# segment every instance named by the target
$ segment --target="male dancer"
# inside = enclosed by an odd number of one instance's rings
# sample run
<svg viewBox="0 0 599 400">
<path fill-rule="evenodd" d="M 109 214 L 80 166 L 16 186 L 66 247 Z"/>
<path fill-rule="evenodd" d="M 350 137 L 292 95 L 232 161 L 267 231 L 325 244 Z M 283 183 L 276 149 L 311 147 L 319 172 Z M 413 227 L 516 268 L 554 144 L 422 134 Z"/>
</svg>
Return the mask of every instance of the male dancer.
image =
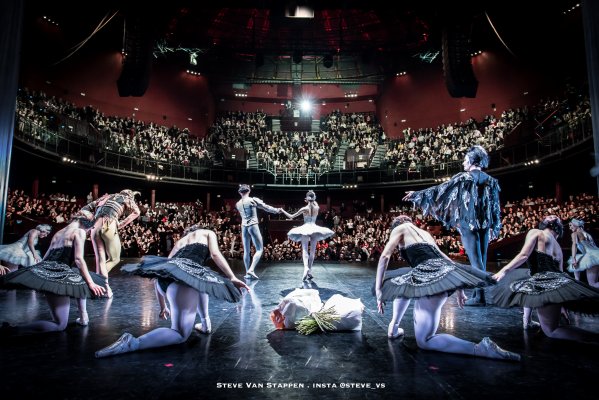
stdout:
<svg viewBox="0 0 599 400">
<path fill-rule="evenodd" d="M 476 145 L 470 148 L 466 154 L 463 162 L 464 172 L 455 175 L 448 181 L 421 191 L 407 193 L 403 200 L 413 202 L 415 206 L 422 208 L 424 216 L 429 215 L 438 220 L 442 221 L 446 227 L 454 227 L 459 231 L 463 245 L 472 266 L 481 270 L 486 271 L 487 251 L 489 241 L 497 238 L 501 227 L 499 196 L 500 187 L 497 180 L 481 170 L 489 165 L 489 158 L 487 152 L 480 146 Z M 464 304 L 468 306 L 485 306 L 484 288 L 475 288 L 473 297 Z"/>
<path fill-rule="evenodd" d="M 269 213 L 278 214 L 282 212 L 282 208 L 275 208 L 266 204 L 259 198 L 249 196 L 251 189 L 249 185 L 240 183 L 238 191 L 242 198 L 236 204 L 236 208 L 242 217 L 241 232 L 244 255 L 244 263 L 246 271 L 245 279 L 259 279 L 254 271 L 263 253 L 263 240 L 259 228 L 259 220 L 257 214 L 257 207 Z M 252 259 L 250 256 L 250 249 L 252 241 L 256 250 Z"/>
</svg>

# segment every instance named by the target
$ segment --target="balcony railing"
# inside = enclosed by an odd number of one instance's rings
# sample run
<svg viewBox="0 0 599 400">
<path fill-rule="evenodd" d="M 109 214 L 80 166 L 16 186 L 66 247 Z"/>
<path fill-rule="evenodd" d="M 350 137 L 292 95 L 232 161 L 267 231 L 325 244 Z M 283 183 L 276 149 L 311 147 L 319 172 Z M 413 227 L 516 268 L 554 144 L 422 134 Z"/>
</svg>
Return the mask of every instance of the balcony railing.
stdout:
<svg viewBox="0 0 599 400">
<path fill-rule="evenodd" d="M 413 168 L 405 168 L 389 163 L 378 169 L 368 169 L 320 172 L 307 172 L 299 169 L 291 170 L 277 170 L 273 163 L 262 160 L 258 170 L 245 170 L 245 163 L 241 161 L 234 165 L 226 164 L 222 167 L 214 167 L 208 159 L 188 165 L 166 162 L 144 157 L 136 157 L 109 151 L 97 137 L 74 135 L 67 131 L 55 132 L 30 119 L 19 116 L 15 136 L 18 141 L 67 162 L 75 162 L 80 166 L 147 179 L 167 179 L 191 184 L 206 183 L 230 183 L 245 182 L 281 185 L 335 186 L 349 184 L 387 185 L 446 178 L 462 170 L 462 161 L 443 163 L 432 166 L 417 166 Z M 573 148 L 592 138 L 591 118 L 589 117 L 579 121 L 575 126 L 565 125 L 554 129 L 543 136 L 527 143 L 501 149 L 490 154 L 490 171 L 495 172 L 523 168 L 525 163 L 535 159 L 542 160 Z"/>
</svg>

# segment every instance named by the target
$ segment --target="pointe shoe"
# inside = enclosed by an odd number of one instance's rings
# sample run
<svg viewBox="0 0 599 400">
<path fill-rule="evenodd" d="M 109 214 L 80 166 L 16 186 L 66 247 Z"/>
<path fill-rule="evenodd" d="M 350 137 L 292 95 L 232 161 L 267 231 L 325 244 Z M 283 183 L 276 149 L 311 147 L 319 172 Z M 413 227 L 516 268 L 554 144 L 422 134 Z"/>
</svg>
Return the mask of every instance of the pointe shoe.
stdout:
<svg viewBox="0 0 599 400">
<path fill-rule="evenodd" d="M 304 270 L 303 276 L 302 277 L 302 281 L 306 281 L 309 280 L 309 276 L 310 276 L 309 270 Z"/>
<path fill-rule="evenodd" d="M 519 354 L 508 351 L 501 348 L 489 338 L 487 336 L 481 340 L 481 342 L 475 345 L 474 355 L 476 356 L 514 361 L 520 361 L 521 357 Z"/>
<path fill-rule="evenodd" d="M 252 271 L 248 271 L 246 275 L 246 277 L 248 276 L 251 278 L 249 279 L 254 279 L 259 280 L 260 278 Z"/>
<path fill-rule="evenodd" d="M 88 326 L 89 322 L 89 318 L 87 313 L 85 313 L 81 315 L 85 317 L 80 317 L 76 319 L 76 324 L 80 325 L 81 326 Z"/>
<path fill-rule="evenodd" d="M 526 330 L 531 330 L 540 328 L 540 323 L 531 320 L 530 322 L 523 322 L 523 329 Z"/>
<path fill-rule="evenodd" d="M 208 329 L 204 329 L 202 323 L 198 323 L 194 325 L 194 329 L 201 333 L 206 334 L 211 334 L 212 332 L 210 326 Z"/>
<path fill-rule="evenodd" d="M 138 349 L 139 345 L 139 340 L 129 333 L 124 333 L 118 340 L 109 346 L 102 349 L 96 352 L 95 355 L 96 358 L 101 358 L 110 356 L 134 351 Z"/>
<path fill-rule="evenodd" d="M 400 328 L 398 324 L 395 325 L 389 324 L 388 333 L 388 339 L 392 339 L 390 340 L 396 339 L 404 335 L 404 329 Z"/>
</svg>

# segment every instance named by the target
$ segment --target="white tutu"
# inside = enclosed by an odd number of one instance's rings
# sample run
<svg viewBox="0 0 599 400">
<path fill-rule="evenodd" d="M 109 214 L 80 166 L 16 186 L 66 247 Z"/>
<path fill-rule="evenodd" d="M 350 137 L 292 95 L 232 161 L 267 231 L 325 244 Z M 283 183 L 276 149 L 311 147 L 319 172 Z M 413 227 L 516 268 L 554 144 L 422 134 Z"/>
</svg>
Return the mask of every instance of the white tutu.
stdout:
<svg viewBox="0 0 599 400">
<path fill-rule="evenodd" d="M 29 233 L 27 233 L 15 243 L 0 246 L 0 260 L 17 265 L 24 266 L 30 266 L 35 264 L 35 258 L 29 247 L 27 242 Z M 36 250 L 37 256 L 41 258 L 40 252 Z M 38 244 L 36 240 L 34 244 Z"/>
<path fill-rule="evenodd" d="M 291 229 L 288 233 L 289 239 L 295 242 L 301 242 L 302 237 L 309 236 L 314 240 L 319 241 L 326 239 L 334 235 L 333 231 L 327 228 L 319 226 L 314 223 L 306 223 L 301 226 Z"/>
<path fill-rule="evenodd" d="M 568 261 L 568 271 L 573 272 L 579 272 L 584 271 L 595 266 L 595 265 L 599 265 L 599 249 L 590 250 L 589 248 L 586 253 L 582 254 L 580 253 L 576 254 L 576 260 L 578 260 L 578 264 L 575 269 L 572 266 L 572 256 Z"/>
<path fill-rule="evenodd" d="M 578 243 L 578 249 L 579 253 L 576 253 L 576 260 L 578 261 L 578 265 L 574 269 L 572 266 L 572 256 L 568 261 L 568 271 L 573 272 L 577 272 L 584 271 L 595 266 L 595 265 L 599 265 L 599 249 L 592 240 L 583 240 Z"/>
</svg>

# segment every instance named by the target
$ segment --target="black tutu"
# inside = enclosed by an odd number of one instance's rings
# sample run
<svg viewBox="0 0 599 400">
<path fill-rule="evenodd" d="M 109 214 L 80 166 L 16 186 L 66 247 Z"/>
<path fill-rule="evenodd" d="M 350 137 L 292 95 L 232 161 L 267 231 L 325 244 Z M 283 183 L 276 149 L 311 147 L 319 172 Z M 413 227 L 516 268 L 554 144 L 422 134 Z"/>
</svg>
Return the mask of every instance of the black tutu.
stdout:
<svg viewBox="0 0 599 400">
<path fill-rule="evenodd" d="M 525 268 L 519 268 L 509 272 L 504 277 L 497 285 L 488 291 L 488 302 L 499 307 L 525 307 L 536 308 L 552 304 L 559 304 L 571 311 L 579 313 L 594 315 L 599 314 L 599 290 L 593 288 L 572 278 L 567 274 L 559 271 L 559 262 L 548 255 L 534 250 L 529 259 L 531 269 Z"/>
<path fill-rule="evenodd" d="M 443 293 L 450 295 L 457 289 L 483 287 L 495 283 L 490 274 L 467 265 L 455 263 L 443 257 L 434 246 L 427 243 L 417 243 L 401 249 L 402 257 L 408 261 L 414 268 L 401 268 L 387 272 L 382 285 L 382 301 L 390 301 L 396 298 L 416 298 L 437 295 Z"/>
<path fill-rule="evenodd" d="M 202 265 L 198 261 L 204 263 L 208 256 L 208 249 L 206 245 L 195 243 L 184 247 L 171 258 L 152 256 L 145 256 L 140 264 L 126 264 L 120 270 L 124 272 L 148 278 L 158 278 L 161 288 L 165 291 L 169 284 L 175 282 L 184 284 L 199 291 L 204 292 L 215 298 L 232 302 L 240 301 L 241 295 L 240 290 L 234 286 L 230 280 Z"/>
<path fill-rule="evenodd" d="M 483 272 L 471 267 L 453 263 L 443 258 L 429 259 L 414 268 L 401 268 L 386 276 L 382 286 L 382 301 L 391 301 L 398 297 L 405 298 L 417 298 L 437 295 L 443 293 L 450 295 L 456 290 L 460 289 L 482 287 L 491 284 L 491 279 L 489 275 L 479 276 Z"/>
<path fill-rule="evenodd" d="M 92 298 L 96 297 L 90 289 L 77 268 L 73 268 L 66 264 L 55 261 L 47 261 L 45 260 L 35 265 L 21 268 L 3 277 L 1 285 L 3 289 L 30 289 L 62 296 L 67 296 L 77 298 Z M 106 288 L 106 278 L 93 272 L 89 272 L 94 283 L 105 288 Z"/>
<path fill-rule="evenodd" d="M 560 304 L 568 310 L 578 313 L 593 315 L 599 314 L 599 291 L 585 284 L 575 280 L 565 273 L 549 271 L 540 272 L 531 276 L 528 268 L 519 268 L 510 272 L 494 287 L 488 291 L 487 302 L 500 307 L 525 307 L 536 308 L 552 304 Z"/>
</svg>

